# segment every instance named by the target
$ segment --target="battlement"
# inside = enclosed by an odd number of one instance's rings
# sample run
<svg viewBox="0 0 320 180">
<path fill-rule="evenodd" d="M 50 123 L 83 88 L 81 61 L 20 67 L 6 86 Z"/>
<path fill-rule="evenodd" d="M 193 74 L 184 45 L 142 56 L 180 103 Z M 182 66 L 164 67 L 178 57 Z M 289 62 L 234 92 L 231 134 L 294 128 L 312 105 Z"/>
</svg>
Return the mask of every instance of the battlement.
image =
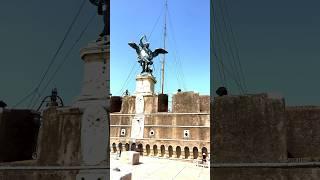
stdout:
<svg viewBox="0 0 320 180">
<path fill-rule="evenodd" d="M 216 97 L 211 108 L 213 112 L 211 124 L 213 131 L 211 142 L 212 142 L 212 155 L 215 168 L 212 168 L 212 172 L 217 180 L 230 179 L 244 180 L 249 179 L 306 179 L 306 177 L 312 177 L 312 179 L 319 179 L 319 172 L 317 163 L 320 159 L 319 143 L 320 141 L 320 134 L 318 130 L 320 125 L 320 107 L 314 106 L 306 106 L 286 107 L 285 102 L 283 98 L 265 94 L 255 94 L 253 95 L 230 96 Z"/>
<path fill-rule="evenodd" d="M 172 111 L 162 111 L 168 107 L 168 96 L 163 94 L 157 95 L 143 95 L 143 105 L 139 104 L 143 109 L 142 121 L 137 122 L 137 114 L 136 109 L 138 96 L 128 96 L 111 98 L 111 109 L 118 110 L 110 114 L 110 125 L 111 129 L 110 133 L 112 152 L 116 152 L 120 150 L 134 150 L 139 151 L 141 155 L 165 157 L 169 158 L 189 160 L 196 159 L 202 157 L 202 153 L 210 154 L 210 95 L 203 96 L 198 93 L 192 92 L 178 92 L 172 96 Z M 133 138 L 132 133 L 136 130 L 143 131 L 139 138 Z M 141 125 L 136 128 L 137 123 Z"/>
<path fill-rule="evenodd" d="M 200 95 L 197 93 L 191 91 L 189 92 L 178 92 L 172 96 L 172 102 L 171 106 L 173 111 L 167 113 L 210 113 L 210 95 Z M 135 104 L 136 96 L 125 96 L 121 98 L 117 98 L 117 101 L 111 101 L 111 108 L 117 106 L 121 106 L 114 109 L 118 109 L 112 113 L 129 114 L 135 114 Z M 148 114 L 151 113 L 160 113 L 159 108 L 163 103 L 159 103 L 159 95 L 148 95 L 144 96 L 144 100 L 145 104 L 144 109 L 144 113 Z"/>
</svg>

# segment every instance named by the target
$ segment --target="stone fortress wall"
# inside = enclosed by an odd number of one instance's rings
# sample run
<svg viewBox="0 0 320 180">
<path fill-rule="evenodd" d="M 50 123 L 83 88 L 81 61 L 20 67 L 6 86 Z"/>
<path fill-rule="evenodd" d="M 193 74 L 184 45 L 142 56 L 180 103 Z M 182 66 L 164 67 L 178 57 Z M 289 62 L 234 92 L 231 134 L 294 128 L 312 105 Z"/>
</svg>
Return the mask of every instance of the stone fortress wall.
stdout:
<svg viewBox="0 0 320 180">
<path fill-rule="evenodd" d="M 212 173 L 215 180 L 262 180 L 266 179 L 283 180 L 315 180 L 320 179 L 320 171 L 318 167 L 320 166 L 320 133 L 319 129 L 320 123 L 320 108 L 313 106 L 287 107 L 283 99 L 269 97 L 267 94 L 258 94 L 256 95 L 230 96 L 218 97 L 214 99 L 212 107 L 213 114 L 211 124 L 213 134 L 212 135 L 211 147 Z"/>
<path fill-rule="evenodd" d="M 144 96 L 145 105 L 144 108 L 144 116 L 145 114 L 144 125 L 143 138 L 137 139 L 133 142 L 131 137 L 132 121 L 135 115 L 135 96 L 124 96 L 123 98 L 120 112 L 111 113 L 110 131 L 111 143 L 110 147 L 112 148 L 111 152 L 115 152 L 133 150 L 139 151 L 141 155 L 150 156 L 189 160 L 201 158 L 203 152 L 210 154 L 210 96 L 203 96 L 193 92 L 179 92 L 173 95 L 172 100 L 172 112 L 158 112 L 158 96 L 154 95 Z"/>
</svg>

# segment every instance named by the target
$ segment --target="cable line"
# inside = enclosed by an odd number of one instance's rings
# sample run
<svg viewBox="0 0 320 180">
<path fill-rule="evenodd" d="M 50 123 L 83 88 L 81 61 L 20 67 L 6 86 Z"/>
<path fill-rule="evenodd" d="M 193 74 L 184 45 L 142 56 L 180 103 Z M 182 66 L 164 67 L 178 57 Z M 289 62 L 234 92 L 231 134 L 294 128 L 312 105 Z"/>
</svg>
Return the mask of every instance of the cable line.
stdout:
<svg viewBox="0 0 320 180">
<path fill-rule="evenodd" d="M 33 90 L 24 97 L 17 103 L 12 107 L 15 108 L 24 102 L 32 95 L 35 93 L 35 90 Z"/>
<path fill-rule="evenodd" d="M 231 35 L 235 49 L 236 54 L 237 58 L 240 71 L 240 72 L 242 79 L 245 90 L 246 91 L 247 91 L 247 87 L 245 78 L 242 66 L 240 59 L 238 43 L 236 42 L 235 33 L 234 33 L 230 18 L 230 15 L 228 10 L 228 6 L 227 2 L 224 2 L 224 6 L 223 6 L 225 10 L 226 14 L 227 22 L 228 20 L 229 24 Z"/>
<path fill-rule="evenodd" d="M 217 27 L 222 27 L 218 20 L 217 16 L 215 15 L 216 18 L 217 34 L 219 34 L 221 35 L 216 37 L 221 37 L 222 45 L 223 46 L 221 46 L 225 53 L 225 58 L 226 56 L 228 57 L 223 60 L 227 61 L 233 73 L 233 76 L 236 80 L 237 78 L 237 84 L 239 84 L 239 88 L 240 92 L 243 92 L 243 87 L 242 89 L 241 80 L 237 77 L 239 77 L 239 72 L 238 74 L 237 69 L 235 65 L 234 61 L 231 61 L 235 58 L 232 58 L 233 54 L 231 50 L 231 53 L 228 45 L 228 38 L 225 38 L 223 31 L 219 28 Z M 231 54 L 231 59 L 230 56 L 230 52 Z"/>
<path fill-rule="evenodd" d="M 153 32 L 155 29 L 155 28 L 159 21 L 162 14 L 164 8 L 163 8 L 160 13 L 151 31 L 151 32 L 148 37 L 148 40 L 150 40 Z"/>
<path fill-rule="evenodd" d="M 222 7 L 220 3 L 219 6 L 219 7 L 221 11 L 222 15 L 221 14 L 223 23 L 224 27 L 223 25 L 225 31 L 227 44 L 225 44 L 229 46 L 225 48 L 230 50 L 228 51 L 232 54 L 231 55 L 232 58 L 231 58 L 233 66 L 234 69 L 237 77 L 239 77 L 239 81 L 241 85 L 241 88 L 243 88 L 242 84 L 242 80 L 241 75 L 238 68 L 237 69 L 236 58 L 234 52 L 234 48 L 232 47 L 232 43 L 230 39 L 228 27 L 225 19 L 225 12 L 224 12 Z"/>
<path fill-rule="evenodd" d="M 92 21 L 96 16 L 96 13 L 94 13 L 91 17 L 88 22 L 84 28 L 81 32 L 76 40 L 66 54 L 63 59 L 58 66 L 53 74 L 50 78 L 49 80 L 40 93 L 41 96 L 47 88 L 54 79 L 59 70 L 61 69 L 64 63 L 68 60 L 71 53 L 74 49 L 75 47 L 81 39 L 87 30 Z"/>
<path fill-rule="evenodd" d="M 232 78 L 235 82 L 239 89 L 240 85 L 241 86 L 238 81 L 234 78 Z M 222 63 L 221 59 L 219 62 L 218 58 L 219 59 L 215 51 L 214 52 L 214 56 L 216 57 L 217 61 L 218 62 Z M 225 67 L 223 67 L 228 74 L 231 74 L 229 70 Z M 221 65 L 222 65 L 222 64 L 221 63 Z"/>
<path fill-rule="evenodd" d="M 134 69 L 135 69 L 136 65 L 136 62 L 134 62 L 128 75 L 123 85 L 122 86 L 122 87 L 118 93 L 119 94 L 121 94 L 123 90 L 127 87 L 128 81 L 132 74 Z"/>
<path fill-rule="evenodd" d="M 219 27 L 220 27 L 218 19 L 216 13 L 217 13 L 215 7 L 214 9 L 213 3 L 211 3 L 211 7 L 213 11 L 214 21 L 214 27 L 216 31 L 216 37 L 217 38 L 213 39 L 213 36 L 211 36 L 211 44 L 214 44 L 214 41 L 216 39 L 217 44 L 213 49 L 214 56 L 216 57 L 218 63 L 220 63 L 222 68 L 222 72 L 224 75 L 224 71 L 228 71 L 227 72 L 235 82 L 238 88 L 240 93 L 243 93 L 243 89 L 241 83 L 241 79 L 239 79 L 236 77 L 238 76 L 233 73 L 231 73 L 223 63 L 222 59 L 225 59 L 223 58 L 220 59 L 217 54 L 216 49 L 220 50 L 221 57 L 223 54 L 221 48 L 225 50 L 226 55 L 229 55 L 228 51 L 227 44 L 224 40 L 224 36 L 222 35 L 222 31 L 220 31 Z M 230 67 L 232 70 L 233 68 L 233 72 L 236 71 L 236 70 L 232 63 L 231 62 Z M 222 43 L 218 40 L 222 39 Z M 220 42 L 221 47 L 220 49 L 219 43 Z M 218 47 L 218 48 L 214 48 L 216 47 Z M 218 67 L 219 69 L 219 66 Z"/>
<path fill-rule="evenodd" d="M 36 87 L 35 90 L 37 93 L 39 89 L 46 76 L 50 69 L 57 57 L 64 44 L 72 29 L 82 10 L 84 6 L 87 1 L 85 0 L 83 0 L 76 14 L 68 28 L 66 33 L 65 34 L 56 51 L 51 59 L 49 64 L 40 81 Z M 33 99 L 33 98 L 32 98 L 31 103 L 32 105 Z"/>
<path fill-rule="evenodd" d="M 223 86 L 227 86 L 225 72 L 223 67 L 223 65 L 224 67 L 223 62 L 221 62 L 221 69 L 220 67 L 220 63 L 217 63 L 218 67 L 217 66 L 220 78 L 220 82 Z M 213 49 L 212 47 L 213 51 L 216 46 L 215 45 L 215 41 L 216 39 L 218 45 L 218 38 L 214 38 L 214 35 L 216 31 L 217 33 L 217 28 L 215 22 L 213 25 L 213 35 L 210 36 L 211 47 L 212 45 Z"/>
<path fill-rule="evenodd" d="M 179 57 L 177 47 L 176 38 L 175 40 L 175 35 L 173 27 L 173 24 L 171 20 L 171 17 L 169 9 L 168 10 L 168 14 L 169 24 L 171 28 L 170 28 L 172 36 L 172 39 L 174 43 L 175 48 L 174 49 L 175 54 L 176 52 L 175 56 L 176 55 Z M 183 87 L 186 91 L 187 89 L 185 82 L 184 73 L 183 73 L 181 60 L 180 58 L 175 58 L 177 63 L 177 69 L 181 69 L 180 70 L 180 74 L 183 86 Z M 179 73 L 179 71 L 177 70 L 178 75 Z"/>
</svg>

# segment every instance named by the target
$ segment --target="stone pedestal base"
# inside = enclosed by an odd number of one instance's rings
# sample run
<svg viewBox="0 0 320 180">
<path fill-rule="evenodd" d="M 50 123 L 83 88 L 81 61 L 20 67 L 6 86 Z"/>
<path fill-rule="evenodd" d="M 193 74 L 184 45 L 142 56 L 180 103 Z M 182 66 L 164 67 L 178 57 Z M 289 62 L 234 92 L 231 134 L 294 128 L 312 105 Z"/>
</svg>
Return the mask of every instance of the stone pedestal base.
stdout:
<svg viewBox="0 0 320 180">
<path fill-rule="evenodd" d="M 156 82 L 155 78 L 151 74 L 147 73 L 148 74 L 137 75 L 136 80 L 136 90 L 135 94 L 138 95 L 143 95 L 141 96 L 150 95 L 154 95 L 154 86 Z"/>
<path fill-rule="evenodd" d="M 86 47 L 81 50 L 81 57 L 84 62 L 84 76 L 82 88 L 80 96 L 76 98 L 75 102 L 73 106 L 82 108 L 85 107 L 90 103 L 97 104 L 104 106 L 109 106 L 105 103 L 109 99 L 110 89 L 110 69 L 109 71 L 110 65 L 110 53 L 109 36 L 105 36 L 101 41 L 89 43 Z"/>
</svg>

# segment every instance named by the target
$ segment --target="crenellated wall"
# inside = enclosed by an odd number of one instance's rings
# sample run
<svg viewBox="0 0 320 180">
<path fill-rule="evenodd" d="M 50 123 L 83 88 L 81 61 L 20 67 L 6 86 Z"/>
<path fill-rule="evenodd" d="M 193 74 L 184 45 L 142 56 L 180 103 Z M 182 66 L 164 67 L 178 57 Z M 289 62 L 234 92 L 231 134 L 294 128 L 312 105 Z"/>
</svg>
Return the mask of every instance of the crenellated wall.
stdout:
<svg viewBox="0 0 320 180">
<path fill-rule="evenodd" d="M 288 123 L 287 127 L 288 131 L 287 137 L 288 155 L 291 158 L 298 158 L 307 159 L 315 161 L 319 161 L 320 159 L 320 107 L 312 106 L 299 106 L 295 107 L 287 107 L 286 112 Z"/>
<path fill-rule="evenodd" d="M 38 165 L 80 165 L 81 159 L 81 118 L 82 114 L 78 108 L 65 109 L 49 108 L 48 110 L 44 111 L 42 125 L 40 129 L 40 133 L 38 141 Z"/>
<path fill-rule="evenodd" d="M 158 96 L 144 96 L 144 126 L 143 139 L 136 139 L 135 145 L 138 151 L 145 155 L 184 159 L 200 158 L 202 153 L 202 148 L 205 153 L 210 153 L 210 96 L 201 96 L 197 93 L 189 92 L 179 92 L 173 96 L 172 101 L 173 112 L 158 112 Z M 115 152 L 128 149 L 131 150 L 132 141 L 131 137 L 131 129 L 132 121 L 135 115 L 135 96 L 124 96 L 122 102 L 122 108 L 120 112 L 115 113 L 111 113 L 111 142 L 112 151 Z M 184 136 L 185 130 L 189 131 L 188 137 Z M 124 128 L 126 134 L 120 135 Z"/>
<path fill-rule="evenodd" d="M 215 180 L 262 180 L 266 179 L 283 180 L 306 180 L 315 180 L 320 179 L 320 172 L 318 167 L 320 150 L 319 146 L 320 142 L 320 134 L 319 130 L 320 122 L 320 108 L 312 106 L 298 107 L 285 107 L 284 99 L 275 99 L 271 98 L 266 94 L 256 94 L 258 95 L 231 96 L 217 97 L 213 102 L 213 114 L 211 127 L 213 127 L 212 154 L 212 159 L 215 166 L 211 170 Z"/>
<path fill-rule="evenodd" d="M 233 163 L 242 163 L 246 162 L 250 163 L 267 162 L 279 162 L 287 160 L 286 128 L 285 109 L 285 104 L 283 99 L 273 99 L 264 94 L 259 95 L 241 96 L 229 96 L 217 97 L 214 102 L 213 109 L 213 120 L 211 126 L 213 129 L 212 142 L 213 140 L 213 150 L 214 161 L 222 163 L 226 162 Z"/>
</svg>

